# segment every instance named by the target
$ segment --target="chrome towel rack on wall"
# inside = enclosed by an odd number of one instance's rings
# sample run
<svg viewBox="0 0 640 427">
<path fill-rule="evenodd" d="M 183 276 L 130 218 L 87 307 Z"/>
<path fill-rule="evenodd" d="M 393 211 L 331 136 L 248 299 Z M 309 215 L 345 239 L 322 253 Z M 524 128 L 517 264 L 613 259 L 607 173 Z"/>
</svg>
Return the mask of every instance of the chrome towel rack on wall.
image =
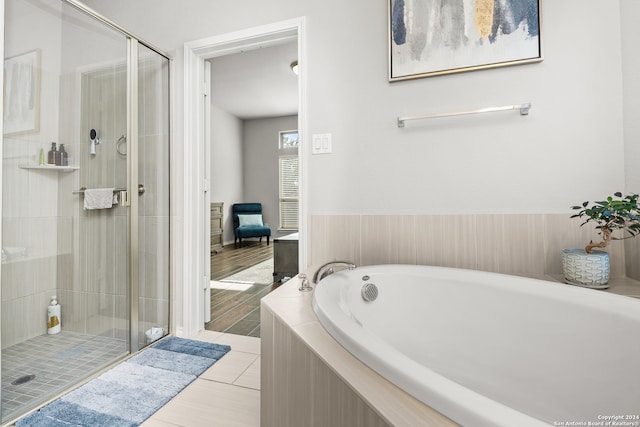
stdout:
<svg viewBox="0 0 640 427">
<path fill-rule="evenodd" d="M 518 110 L 521 115 L 528 115 L 531 107 L 531 103 L 525 103 L 521 104 L 496 107 L 492 107 L 480 109 L 463 111 L 432 114 L 416 116 L 398 117 L 397 120 L 397 125 L 400 129 L 405 126 L 405 121 L 438 118 L 485 113 L 514 110 Z"/>
<path fill-rule="evenodd" d="M 84 187 L 81 187 L 80 189 L 72 191 L 72 194 L 84 194 L 86 189 L 88 188 Z M 143 184 L 139 184 L 138 187 L 138 191 L 139 195 L 140 195 L 144 194 L 146 190 Z M 114 188 L 113 191 L 114 193 L 124 191 L 128 190 L 125 188 Z"/>
</svg>

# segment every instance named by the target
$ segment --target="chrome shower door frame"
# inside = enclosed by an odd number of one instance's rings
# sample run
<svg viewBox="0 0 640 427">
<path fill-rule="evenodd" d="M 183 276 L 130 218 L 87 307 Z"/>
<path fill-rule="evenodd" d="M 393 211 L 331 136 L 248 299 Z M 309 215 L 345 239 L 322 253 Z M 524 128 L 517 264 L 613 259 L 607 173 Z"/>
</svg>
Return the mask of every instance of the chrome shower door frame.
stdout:
<svg viewBox="0 0 640 427">
<path fill-rule="evenodd" d="M 140 349 L 139 334 L 139 306 L 138 302 L 140 281 L 139 280 L 139 201 L 138 192 L 133 192 L 132 189 L 137 189 L 139 184 L 138 151 L 139 144 L 138 135 L 138 113 L 139 109 L 138 86 L 138 41 L 128 36 L 127 41 L 127 133 L 128 137 L 127 158 L 127 187 L 129 210 L 128 220 L 129 224 L 129 266 L 130 336 L 130 352 L 134 353 Z"/>
</svg>

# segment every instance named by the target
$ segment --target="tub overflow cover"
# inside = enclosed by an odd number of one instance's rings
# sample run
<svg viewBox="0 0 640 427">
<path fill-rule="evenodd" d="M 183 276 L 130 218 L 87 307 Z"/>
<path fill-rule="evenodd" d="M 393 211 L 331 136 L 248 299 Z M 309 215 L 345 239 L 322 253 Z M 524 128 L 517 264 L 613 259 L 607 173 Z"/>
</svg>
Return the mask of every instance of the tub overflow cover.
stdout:
<svg viewBox="0 0 640 427">
<path fill-rule="evenodd" d="M 378 296 L 378 289 L 376 285 L 372 283 L 367 283 L 362 287 L 361 291 L 361 295 L 364 301 L 369 302 L 371 302 L 375 300 Z"/>
</svg>

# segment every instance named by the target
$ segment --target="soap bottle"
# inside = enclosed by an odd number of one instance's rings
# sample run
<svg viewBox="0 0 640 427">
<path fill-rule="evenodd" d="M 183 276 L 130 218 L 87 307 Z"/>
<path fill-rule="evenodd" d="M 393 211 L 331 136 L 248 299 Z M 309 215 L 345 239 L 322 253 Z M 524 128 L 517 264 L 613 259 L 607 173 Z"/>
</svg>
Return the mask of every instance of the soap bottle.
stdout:
<svg viewBox="0 0 640 427">
<path fill-rule="evenodd" d="M 60 144 L 60 148 L 59 151 L 61 159 L 60 165 L 63 166 L 68 166 L 68 153 L 65 151 L 64 144 Z"/>
<path fill-rule="evenodd" d="M 61 306 L 58 304 L 56 296 L 52 296 L 51 302 L 47 309 L 47 334 L 58 334 L 61 330 Z"/>
<path fill-rule="evenodd" d="M 56 147 L 56 143 L 54 142 L 51 143 L 51 148 L 48 153 L 48 158 L 47 163 L 51 165 L 55 165 L 56 163 L 56 154 L 57 152 Z"/>
</svg>

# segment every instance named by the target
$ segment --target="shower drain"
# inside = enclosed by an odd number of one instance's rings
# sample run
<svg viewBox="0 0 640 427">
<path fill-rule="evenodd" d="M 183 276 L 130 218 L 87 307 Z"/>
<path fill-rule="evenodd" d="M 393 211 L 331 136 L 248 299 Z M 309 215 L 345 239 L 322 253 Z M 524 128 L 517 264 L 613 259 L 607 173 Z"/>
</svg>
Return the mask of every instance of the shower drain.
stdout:
<svg viewBox="0 0 640 427">
<path fill-rule="evenodd" d="M 36 375 L 30 374 L 32 375 L 25 375 L 18 378 L 11 382 L 12 385 L 21 385 L 26 383 L 34 379 L 35 379 Z"/>
</svg>

